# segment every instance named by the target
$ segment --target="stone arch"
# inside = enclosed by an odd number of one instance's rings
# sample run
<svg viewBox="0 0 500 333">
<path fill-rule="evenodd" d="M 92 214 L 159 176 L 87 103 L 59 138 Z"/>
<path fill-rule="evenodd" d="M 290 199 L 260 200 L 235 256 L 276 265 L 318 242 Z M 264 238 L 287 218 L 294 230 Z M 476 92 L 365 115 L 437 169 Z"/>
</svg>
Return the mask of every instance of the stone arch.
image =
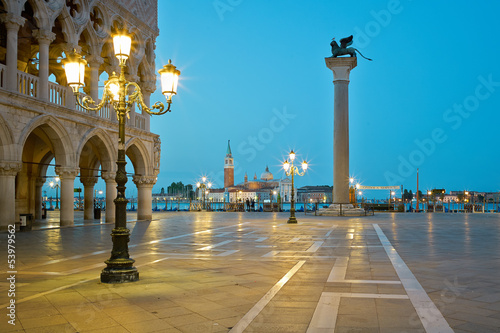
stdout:
<svg viewBox="0 0 500 333">
<path fill-rule="evenodd" d="M 96 169 L 100 164 L 102 171 L 114 172 L 115 168 L 116 154 L 116 147 L 114 146 L 114 142 L 110 137 L 108 133 L 102 129 L 98 128 L 96 129 L 92 129 L 86 132 L 81 140 L 77 149 L 77 154 L 76 158 L 79 162 L 81 173 L 89 175 L 96 172 L 85 172 L 85 168 L 92 169 Z M 82 160 L 85 149 L 90 149 L 95 153 L 86 157 L 86 161 Z M 91 147 L 88 147 L 89 143 Z"/>
<path fill-rule="evenodd" d="M 132 138 L 127 142 L 126 147 L 126 154 L 129 158 L 133 164 L 134 170 L 135 175 L 144 176 L 148 176 L 153 175 L 153 169 L 150 155 L 146 146 L 140 139 L 136 138 Z"/>
<path fill-rule="evenodd" d="M 25 1 L 30 4 L 33 9 L 34 13 L 34 18 L 36 22 L 39 29 L 45 29 L 50 30 L 52 26 L 52 21 L 49 14 L 48 9 L 48 7 L 43 3 L 39 1 L 29 0 Z"/>
<path fill-rule="evenodd" d="M 4 119 L 0 113 L 0 160 L 9 161 L 14 161 L 19 160 L 19 156 L 17 154 L 17 150 L 14 143 L 14 139 L 10 128 L 8 124 Z"/>
<path fill-rule="evenodd" d="M 60 122 L 60 121 L 53 116 L 47 115 L 41 115 L 32 119 L 22 131 L 18 141 L 18 146 L 24 148 L 29 135 L 33 133 L 35 130 L 47 140 L 45 141 L 52 149 L 57 164 L 63 167 L 75 167 L 75 152 L 70 137 L 65 128 Z"/>
<path fill-rule="evenodd" d="M 78 48 L 78 41 L 79 34 L 77 34 L 74 23 L 67 7 L 64 7 L 60 15 L 56 18 L 54 26 L 56 27 L 60 27 L 63 38 L 67 45 L 67 51 L 74 48 Z M 56 35 L 58 32 L 56 30 Z"/>
</svg>

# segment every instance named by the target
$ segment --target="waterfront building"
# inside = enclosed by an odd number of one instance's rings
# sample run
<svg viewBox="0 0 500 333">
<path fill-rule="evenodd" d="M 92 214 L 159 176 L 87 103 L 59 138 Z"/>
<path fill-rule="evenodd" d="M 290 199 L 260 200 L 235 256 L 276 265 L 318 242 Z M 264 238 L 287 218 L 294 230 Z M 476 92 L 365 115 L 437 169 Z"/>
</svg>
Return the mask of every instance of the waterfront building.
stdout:
<svg viewBox="0 0 500 333">
<path fill-rule="evenodd" d="M 224 189 L 209 189 L 208 199 L 217 202 L 234 202 L 241 201 L 246 202 L 246 200 L 258 202 L 276 202 L 279 200 L 282 202 L 289 202 L 291 199 L 291 180 L 288 178 L 278 179 L 274 179 L 274 175 L 269 171 L 267 165 L 265 171 L 261 174 L 259 179 L 255 173 L 253 180 L 248 180 L 248 175 L 245 174 L 243 182 L 234 186 L 234 163 L 229 140 L 224 161 Z"/>
<path fill-rule="evenodd" d="M 323 185 L 321 186 L 306 186 L 302 187 L 297 190 L 297 202 L 314 202 L 323 203 L 332 202 L 333 186 Z"/>
</svg>

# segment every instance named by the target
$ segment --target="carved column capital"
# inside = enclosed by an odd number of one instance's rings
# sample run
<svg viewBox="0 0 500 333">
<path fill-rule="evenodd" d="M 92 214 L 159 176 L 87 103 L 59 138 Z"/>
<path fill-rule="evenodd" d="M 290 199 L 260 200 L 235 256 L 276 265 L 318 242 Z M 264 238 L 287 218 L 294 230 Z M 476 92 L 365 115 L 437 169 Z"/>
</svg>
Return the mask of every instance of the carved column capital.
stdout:
<svg viewBox="0 0 500 333">
<path fill-rule="evenodd" d="M 80 181 L 83 185 L 85 187 L 92 187 L 96 184 L 98 180 L 97 177 L 80 177 Z"/>
<path fill-rule="evenodd" d="M 141 81 L 140 84 L 140 86 L 144 93 L 149 93 L 151 94 L 155 92 L 156 90 L 156 81 Z"/>
<path fill-rule="evenodd" d="M 35 184 L 37 187 L 41 187 L 45 184 L 46 180 L 45 178 L 41 177 L 37 177 L 35 180 Z"/>
<path fill-rule="evenodd" d="M 50 31 L 41 29 L 37 29 L 33 31 L 33 37 L 35 37 L 38 41 L 40 43 L 46 42 L 44 43 L 49 44 L 56 39 L 56 34 Z"/>
<path fill-rule="evenodd" d="M 24 23 L 26 19 L 20 16 L 10 13 L 5 13 L 0 15 L 0 18 L 4 24 L 5 24 L 7 29 L 20 29 L 18 28 L 25 24 Z"/>
<path fill-rule="evenodd" d="M 104 63 L 104 59 L 100 56 L 96 55 L 90 55 L 85 58 L 87 62 L 88 62 L 91 67 L 98 67 L 102 64 Z"/>
<path fill-rule="evenodd" d="M 56 174 L 58 174 L 61 179 L 75 179 L 77 175 L 78 177 L 79 172 L 79 168 L 61 167 L 56 167 L 55 170 Z"/>
<path fill-rule="evenodd" d="M 22 163 L 18 162 L 10 161 L 11 162 L 5 161 L 7 162 L 0 162 L 0 176 L 16 176 L 18 172 L 22 170 Z"/>
<path fill-rule="evenodd" d="M 154 186 L 157 180 L 157 177 L 155 176 L 146 176 L 134 175 L 133 177 L 133 181 L 136 185 L 138 187 L 146 187 L 150 186 L 150 187 Z"/>
<path fill-rule="evenodd" d="M 101 177 L 106 183 L 113 182 L 115 182 L 116 173 L 112 172 L 102 172 Z"/>
</svg>

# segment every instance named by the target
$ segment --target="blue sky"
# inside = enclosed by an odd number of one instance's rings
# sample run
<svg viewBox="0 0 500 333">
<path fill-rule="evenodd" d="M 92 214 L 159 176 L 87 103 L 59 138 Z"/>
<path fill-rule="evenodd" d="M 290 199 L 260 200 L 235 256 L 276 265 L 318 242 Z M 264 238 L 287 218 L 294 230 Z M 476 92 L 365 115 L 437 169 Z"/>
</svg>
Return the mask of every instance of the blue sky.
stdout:
<svg viewBox="0 0 500 333">
<path fill-rule="evenodd" d="M 178 95 L 174 97 L 173 113 L 151 119 L 151 130 L 161 135 L 162 145 L 161 171 L 154 192 L 174 181 L 193 183 L 203 174 L 211 175 L 217 186 L 223 186 L 222 169 L 228 139 L 231 143 L 236 166 L 235 181 L 241 182 L 246 171 L 250 177 L 262 174 L 267 164 L 276 177 L 281 177 L 280 162 L 291 148 L 309 161 L 311 168 L 305 176 L 297 179 L 297 186 L 333 184 L 333 74 L 326 66 L 324 58 L 331 55 L 329 41 L 354 34 L 354 45 L 373 62 L 358 58 L 358 66 L 351 72 L 350 99 L 350 173 L 365 185 L 399 185 L 416 190 L 416 169 L 420 168 L 420 189 L 441 188 L 456 190 L 500 191 L 497 150 L 500 97 L 500 52 L 498 15 L 500 4 L 496 2 L 453 1 L 446 4 L 426 1 L 384 1 L 206 0 L 184 0 L 180 1 L 159 1 L 159 34 L 156 50 L 156 64 L 159 70 L 170 59 L 182 71 Z M 158 90 L 151 98 L 151 102 L 164 99 Z M 386 193 L 372 193 L 371 197 L 385 197 Z"/>
</svg>

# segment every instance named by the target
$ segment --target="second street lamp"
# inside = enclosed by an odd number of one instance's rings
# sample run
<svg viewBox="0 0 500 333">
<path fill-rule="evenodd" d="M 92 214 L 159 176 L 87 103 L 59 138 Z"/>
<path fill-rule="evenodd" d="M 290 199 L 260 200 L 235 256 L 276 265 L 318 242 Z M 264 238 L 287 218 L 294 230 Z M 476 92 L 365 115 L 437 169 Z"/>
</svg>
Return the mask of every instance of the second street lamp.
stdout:
<svg viewBox="0 0 500 333">
<path fill-rule="evenodd" d="M 136 282 L 139 278 L 138 270 L 133 265 L 135 261 L 129 257 L 128 245 L 130 233 L 126 226 L 126 207 L 129 201 L 125 197 L 125 185 L 127 181 L 126 169 L 125 132 L 125 117 L 129 117 L 130 110 L 134 103 L 142 110 L 152 115 L 161 115 L 170 111 L 173 95 L 177 92 L 178 77 L 181 73 L 170 62 L 159 71 L 161 76 L 162 92 L 165 96 L 168 104 L 167 109 L 162 102 L 156 102 L 150 109 L 144 102 L 142 93 L 139 84 L 125 80 L 125 72 L 126 62 L 129 57 L 131 48 L 131 37 L 124 33 L 113 34 L 113 42 L 115 54 L 119 61 L 120 72 L 118 77 L 114 72 L 105 83 L 104 90 L 101 102 L 97 104 L 88 95 L 80 99 L 79 89 L 84 86 L 84 82 L 86 61 L 74 51 L 63 61 L 68 84 L 72 89 L 75 95 L 77 104 L 85 110 L 98 111 L 107 104 L 112 104 L 118 120 L 118 132 L 119 140 L 118 145 L 117 170 L 115 180 L 117 184 L 117 196 L 114 202 L 116 207 L 115 214 L 115 227 L 111 233 L 113 245 L 110 258 L 104 262 L 108 265 L 101 273 L 101 282 L 110 283 Z"/>
<path fill-rule="evenodd" d="M 302 163 L 302 172 L 300 172 L 298 168 L 294 166 L 294 162 L 296 155 L 293 150 L 289 154 L 289 160 L 291 161 L 286 160 L 283 164 L 283 168 L 287 176 L 291 176 L 291 201 L 290 216 L 287 223 L 297 223 L 297 220 L 295 216 L 295 209 L 294 188 L 294 175 L 296 174 L 300 176 L 304 175 L 308 167 L 307 161 L 306 163 L 305 159 Z"/>
<path fill-rule="evenodd" d="M 59 203 L 58 205 L 59 200 L 58 195 L 58 191 L 60 187 L 59 182 L 59 177 L 56 177 L 55 180 L 50 182 L 49 185 L 52 188 L 56 188 L 56 205 L 55 210 L 59 210 Z"/>
<path fill-rule="evenodd" d="M 201 183 L 200 181 L 196 183 L 196 187 L 202 192 L 202 210 L 206 210 L 206 195 L 208 195 L 208 188 L 209 190 L 212 186 L 212 184 L 211 182 L 207 182 L 207 179 L 204 175 L 201 180 Z"/>
</svg>

